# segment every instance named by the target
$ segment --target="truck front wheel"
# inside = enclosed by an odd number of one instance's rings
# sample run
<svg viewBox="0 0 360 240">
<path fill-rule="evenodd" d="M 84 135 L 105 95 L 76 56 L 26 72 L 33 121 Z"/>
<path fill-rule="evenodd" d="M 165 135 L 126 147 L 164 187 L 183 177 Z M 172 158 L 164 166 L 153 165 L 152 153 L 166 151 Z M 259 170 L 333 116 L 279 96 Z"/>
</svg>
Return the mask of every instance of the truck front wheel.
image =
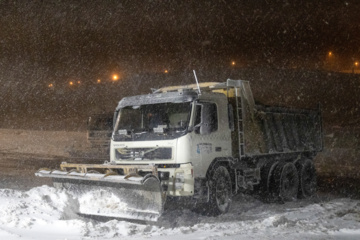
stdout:
<svg viewBox="0 0 360 240">
<path fill-rule="evenodd" d="M 209 183 L 210 187 L 210 214 L 216 216 L 222 214 L 227 213 L 230 207 L 231 203 L 232 188 L 231 184 L 231 180 L 229 172 L 226 167 L 222 166 L 218 166 L 215 170 L 212 175 Z"/>
</svg>

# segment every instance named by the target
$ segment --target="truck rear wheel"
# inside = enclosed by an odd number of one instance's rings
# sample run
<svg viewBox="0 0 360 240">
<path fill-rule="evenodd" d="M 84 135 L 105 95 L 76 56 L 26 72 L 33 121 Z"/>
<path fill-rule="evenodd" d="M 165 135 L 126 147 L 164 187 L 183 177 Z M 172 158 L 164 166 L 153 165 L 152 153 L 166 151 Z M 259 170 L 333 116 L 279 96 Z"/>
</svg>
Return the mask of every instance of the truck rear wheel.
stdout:
<svg viewBox="0 0 360 240">
<path fill-rule="evenodd" d="M 218 166 L 211 176 L 210 185 L 210 214 L 215 216 L 222 214 L 227 213 L 230 207 L 231 203 L 232 188 L 231 184 L 231 180 L 229 172 L 226 167 L 222 166 Z"/>
<path fill-rule="evenodd" d="M 312 160 L 308 159 L 305 159 L 297 164 L 297 166 L 299 177 L 299 187 L 298 196 L 301 198 L 307 198 L 312 196 L 316 193 L 317 189 L 317 183 L 316 170 Z"/>
<path fill-rule="evenodd" d="M 281 200 L 286 201 L 291 201 L 297 198 L 299 182 L 299 178 L 297 170 L 294 164 L 290 162 L 281 162 L 283 163 L 279 163 L 274 172 L 273 176 L 275 184 L 275 190 Z"/>
</svg>

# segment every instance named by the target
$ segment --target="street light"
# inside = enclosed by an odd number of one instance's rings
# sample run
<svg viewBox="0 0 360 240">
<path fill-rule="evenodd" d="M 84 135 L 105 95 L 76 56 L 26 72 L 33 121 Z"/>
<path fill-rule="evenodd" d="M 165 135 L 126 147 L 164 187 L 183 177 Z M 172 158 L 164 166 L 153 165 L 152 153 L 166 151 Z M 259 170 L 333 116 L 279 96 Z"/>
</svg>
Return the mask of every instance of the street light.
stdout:
<svg viewBox="0 0 360 240">
<path fill-rule="evenodd" d="M 97 79 L 97 83 L 101 83 L 101 79 Z"/>
<path fill-rule="evenodd" d="M 113 82 L 114 81 L 117 81 L 119 78 L 117 74 L 114 74 L 112 77 Z"/>
<path fill-rule="evenodd" d="M 324 64 L 325 63 L 324 67 L 328 70 L 333 71 L 335 71 L 337 69 L 336 64 L 336 59 L 337 61 L 336 57 L 332 51 L 328 51 L 326 57 Z"/>
<path fill-rule="evenodd" d="M 73 80 L 72 82 L 71 80 L 69 83 L 70 86 L 73 86 L 74 84 Z"/>
<path fill-rule="evenodd" d="M 233 66 L 235 66 L 236 62 L 234 61 L 232 61 L 231 64 Z"/>
<path fill-rule="evenodd" d="M 359 62 L 357 61 L 355 61 L 352 69 L 352 73 L 355 73 L 355 68 L 357 68 L 359 64 Z"/>
</svg>

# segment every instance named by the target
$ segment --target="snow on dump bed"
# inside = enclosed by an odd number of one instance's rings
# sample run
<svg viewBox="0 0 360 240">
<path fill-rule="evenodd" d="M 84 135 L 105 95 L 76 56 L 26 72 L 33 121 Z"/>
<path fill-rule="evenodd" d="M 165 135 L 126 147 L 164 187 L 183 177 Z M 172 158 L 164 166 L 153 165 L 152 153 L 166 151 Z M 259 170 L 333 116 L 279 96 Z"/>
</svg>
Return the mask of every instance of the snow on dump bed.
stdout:
<svg viewBox="0 0 360 240">
<path fill-rule="evenodd" d="M 64 191 L 43 185 L 25 192 L 0 188 L 0 239 L 98 239 L 166 239 L 170 237 L 174 240 L 179 239 L 307 239 L 360 239 L 360 200 L 336 199 L 316 203 L 304 200 L 283 204 L 264 204 L 257 200 L 250 197 L 240 197 L 234 202 L 230 213 L 217 217 L 207 217 L 187 210 L 175 209 L 169 210 L 160 218 L 158 223 L 147 223 L 112 220 L 100 222 L 78 216 L 74 213 L 78 207 L 72 196 Z M 91 202 L 83 202 L 89 206 L 97 199 L 93 197 Z"/>
</svg>

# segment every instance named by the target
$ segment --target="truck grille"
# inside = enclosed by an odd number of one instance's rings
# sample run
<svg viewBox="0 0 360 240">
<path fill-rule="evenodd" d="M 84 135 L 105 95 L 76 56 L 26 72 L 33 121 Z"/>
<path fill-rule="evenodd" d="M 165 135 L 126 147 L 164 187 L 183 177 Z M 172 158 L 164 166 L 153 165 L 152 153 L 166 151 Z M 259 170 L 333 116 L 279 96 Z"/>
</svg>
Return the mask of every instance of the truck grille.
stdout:
<svg viewBox="0 0 360 240">
<path fill-rule="evenodd" d="M 118 148 L 116 149 L 115 150 L 115 156 L 117 160 L 168 160 L 172 159 L 172 148 Z"/>
</svg>

